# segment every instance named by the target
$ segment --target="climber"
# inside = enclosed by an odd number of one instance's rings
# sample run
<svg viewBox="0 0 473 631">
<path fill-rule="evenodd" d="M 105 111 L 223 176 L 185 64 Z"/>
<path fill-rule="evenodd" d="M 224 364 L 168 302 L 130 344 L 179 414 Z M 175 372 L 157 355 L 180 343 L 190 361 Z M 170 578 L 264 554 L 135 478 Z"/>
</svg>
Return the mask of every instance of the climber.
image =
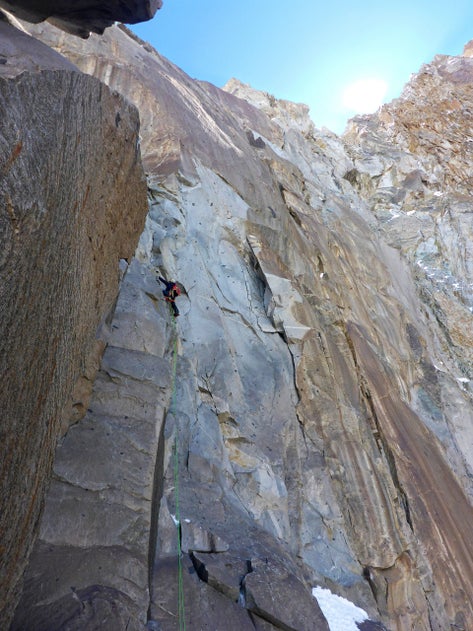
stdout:
<svg viewBox="0 0 473 631">
<path fill-rule="evenodd" d="M 159 279 L 166 287 L 162 292 L 165 297 L 165 299 L 170 305 L 173 311 L 174 318 L 175 317 L 179 316 L 179 311 L 175 303 L 175 298 L 180 295 L 181 291 L 177 284 L 173 281 L 168 281 L 162 277 L 158 276 Z"/>
</svg>

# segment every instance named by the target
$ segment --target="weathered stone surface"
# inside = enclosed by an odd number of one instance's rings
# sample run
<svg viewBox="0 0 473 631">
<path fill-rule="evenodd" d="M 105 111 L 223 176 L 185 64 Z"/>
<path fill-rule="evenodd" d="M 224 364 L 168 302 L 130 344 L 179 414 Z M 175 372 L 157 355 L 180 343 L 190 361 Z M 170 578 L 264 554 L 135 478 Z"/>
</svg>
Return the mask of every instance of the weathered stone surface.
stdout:
<svg viewBox="0 0 473 631">
<path fill-rule="evenodd" d="M 217 628 L 236 629 L 243 631 L 254 631 L 254 625 L 248 611 L 236 602 L 232 601 L 199 579 L 190 559 L 186 554 L 182 560 L 182 580 L 184 595 L 184 601 L 181 614 L 178 607 L 178 586 L 179 582 L 177 561 L 175 557 L 162 559 L 156 566 L 154 583 L 158 597 L 151 605 L 148 626 L 149 630 L 173 631 L 183 625 L 187 628 L 202 631 L 212 631 Z"/>
<path fill-rule="evenodd" d="M 12 78 L 26 71 L 33 72 L 37 72 L 41 70 L 77 70 L 77 68 L 69 61 L 41 42 L 16 28 L 4 21 L 0 20 L 0 77 L 7 78 Z"/>
<path fill-rule="evenodd" d="M 16 611 L 15 618 L 10 628 L 13 631 L 57 631 L 61 630 L 76 631 L 83 629 L 105 629 L 109 631 L 116 631 L 124 629 L 143 630 L 143 622 L 140 618 L 142 594 L 146 591 L 146 583 L 131 591 L 128 582 L 133 574 L 139 575 L 140 571 L 135 559 L 122 549 L 99 547 L 89 550 L 40 543 L 36 546 L 30 562 L 38 567 L 47 567 L 47 572 L 29 574 L 25 583 L 25 594 L 34 594 L 36 599 L 32 602 L 24 597 Z M 126 584 L 126 591 L 104 586 L 111 576 L 116 576 L 116 584 Z M 121 568 L 127 568 L 126 576 L 121 573 Z"/>
<path fill-rule="evenodd" d="M 135 260 L 122 281 L 120 296 L 111 325 L 112 334 L 103 359 L 86 416 L 71 428 L 57 450 L 53 477 L 48 494 L 39 537 L 25 580 L 25 585 L 14 623 L 13 629 L 36 629 L 37 613 L 47 621 L 48 613 L 54 617 L 56 628 L 101 628 L 101 618 L 109 609 L 116 612 L 107 622 L 107 629 L 143 628 L 149 601 L 149 563 L 154 554 L 156 531 L 155 515 L 159 504 L 162 473 L 162 422 L 170 380 L 170 362 L 166 356 L 170 334 L 164 320 L 166 309 L 163 301 L 157 303 L 158 285 L 148 271 Z M 149 308 L 133 313 L 135 325 L 141 332 L 141 339 L 129 337 L 128 326 L 122 326 L 125 316 L 139 304 L 147 303 Z M 70 611 L 72 585 L 76 602 L 84 605 Z M 154 342 L 147 351 L 142 350 L 148 338 Z"/>
<path fill-rule="evenodd" d="M 30 550 L 50 472 L 56 441 L 61 430 L 61 416 L 80 374 L 87 374 L 89 361 L 97 352 L 96 332 L 112 308 L 118 291 L 119 259 L 130 259 L 143 224 L 146 207 L 146 189 L 137 145 L 139 121 L 136 111 L 128 102 L 95 79 L 78 72 L 34 40 L 15 34 L 10 40 L 11 28 L 0 22 L 2 54 L 13 52 L 18 76 L 0 77 L 0 284 L 1 306 L 0 331 L 0 362 L 2 423 L 0 441 L 2 470 L 0 500 L 1 565 L 0 626 L 4 625 L 16 602 L 16 586 Z M 20 71 L 29 69 L 37 47 L 36 67 L 44 62 L 47 69 L 34 73 Z M 25 55 L 15 54 L 26 40 Z M 0 68 L 12 69 L 9 59 Z"/>
<path fill-rule="evenodd" d="M 48 0 L 16 0 L 12 3 L 8 0 L 0 0 L 0 9 L 4 9 L 19 18 L 35 23 L 47 20 L 56 26 L 69 33 L 83 37 L 88 37 L 90 32 L 101 33 L 108 27 L 117 22 L 122 22 L 132 24 L 151 19 L 158 9 L 162 8 L 162 0 L 109 0 L 103 1 L 77 0 L 72 4 L 66 0 L 52 2 Z"/>
<path fill-rule="evenodd" d="M 191 558 L 194 566 L 200 578 L 235 602 L 239 601 L 242 597 L 242 581 L 251 569 L 251 559 L 246 559 L 226 553 L 211 553 L 193 552 Z"/>
<path fill-rule="evenodd" d="M 226 552 L 229 548 L 229 544 L 219 537 L 197 525 L 192 524 L 191 520 L 187 519 L 181 523 L 181 535 L 182 539 L 181 544 L 184 552 L 191 552 L 195 551 L 204 552 Z"/>
<path fill-rule="evenodd" d="M 278 99 L 269 93 L 258 91 L 234 78 L 227 82 L 223 88 L 225 91 L 236 96 L 253 105 L 259 110 L 264 112 L 270 120 L 274 120 L 283 128 L 292 130 L 296 130 L 304 134 L 313 131 L 314 125 L 309 115 L 309 107 L 304 104 Z M 261 137 L 256 134 L 260 141 L 254 140 L 256 148 L 264 148 L 264 142 Z"/>
<path fill-rule="evenodd" d="M 470 60 L 438 59 L 413 80 L 401 99 L 374 116 L 356 120 L 343 139 L 313 126 L 304 108 L 284 103 L 231 81 L 229 94 L 191 79 L 123 29 L 111 28 L 103 38 L 71 42 L 45 25 L 31 29 L 85 71 L 96 74 L 132 98 L 143 114 L 143 145 L 150 186 L 150 211 L 137 253 L 146 277 L 159 270 L 179 280 L 187 292 L 178 300 L 182 315 L 175 323 L 179 338 L 175 383 L 167 394 L 172 402 L 164 420 L 159 514 L 150 529 L 156 533 L 150 576 L 151 627 L 176 628 L 178 582 L 176 520 L 187 538 L 186 549 L 195 545 L 208 550 L 183 555 L 184 591 L 195 628 L 216 628 L 225 614 L 231 628 L 279 628 L 307 625 L 268 584 L 290 582 L 311 608 L 309 584 L 327 584 L 397 631 L 440 631 L 473 619 L 471 522 L 473 454 L 471 372 L 471 215 L 469 185 L 471 163 L 469 152 L 471 92 Z M 146 317 L 134 320 L 134 313 L 150 313 L 142 295 L 121 319 L 129 340 L 143 351 L 159 346 Z M 233 602 L 244 566 L 254 614 Z M 114 406 L 104 379 L 96 393 Z M 229 548 L 216 554 L 213 542 L 222 540 Z M 261 571 L 248 574 L 248 560 Z"/>
<path fill-rule="evenodd" d="M 261 561 L 251 564 L 251 571 L 245 577 L 243 581 L 244 600 L 246 607 L 277 627 L 289 631 L 329 631 L 329 627 L 316 601 L 304 585 L 284 568 L 270 561 L 265 562 Z"/>
<path fill-rule="evenodd" d="M 86 42 L 70 37 L 47 24 L 33 25 L 24 24 L 26 29 L 46 43 L 63 54 L 83 71 L 101 79 L 117 91 L 127 96 L 140 110 L 142 128 L 148 131 L 143 135 L 141 145 L 145 166 L 150 178 L 159 180 L 179 169 L 187 179 L 195 177 L 193 158 L 197 158 L 220 174 L 237 189 L 253 190 L 254 206 L 264 212 L 268 205 L 280 203 L 280 194 L 273 190 L 268 168 L 250 148 L 246 132 L 239 130 L 235 133 L 233 119 L 236 114 L 245 129 L 258 128 L 264 136 L 276 137 L 282 133 L 265 115 L 245 102 L 208 84 L 192 81 L 185 73 L 144 43 L 140 42 L 123 27 L 113 26 L 100 37 L 93 34 Z M 156 94 L 160 95 L 159 106 L 156 106 Z M 260 186 L 254 187 L 254 180 L 260 181 Z M 192 147 L 192 154 L 188 153 L 186 146 Z M 149 73 L 149 63 L 154 71 Z"/>
</svg>

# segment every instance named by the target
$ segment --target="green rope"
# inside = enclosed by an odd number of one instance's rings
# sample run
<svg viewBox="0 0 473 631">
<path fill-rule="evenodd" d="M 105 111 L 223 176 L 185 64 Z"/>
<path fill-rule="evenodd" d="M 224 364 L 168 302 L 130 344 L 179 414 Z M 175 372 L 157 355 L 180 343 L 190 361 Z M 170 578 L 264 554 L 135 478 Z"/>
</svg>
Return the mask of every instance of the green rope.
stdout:
<svg viewBox="0 0 473 631">
<path fill-rule="evenodd" d="M 183 583 L 182 549 L 181 540 L 181 524 L 179 500 L 179 469 L 178 446 L 178 436 L 179 430 L 177 422 L 175 424 L 175 435 L 173 448 L 174 454 L 174 484 L 175 506 L 175 519 L 177 531 L 178 580 L 178 619 L 180 631 L 185 631 L 186 627 L 185 618 L 184 588 Z M 175 415 L 176 387 L 177 357 L 178 342 L 176 322 L 171 305 L 169 305 L 174 331 L 173 357 L 172 361 L 171 398 L 170 412 Z"/>
</svg>

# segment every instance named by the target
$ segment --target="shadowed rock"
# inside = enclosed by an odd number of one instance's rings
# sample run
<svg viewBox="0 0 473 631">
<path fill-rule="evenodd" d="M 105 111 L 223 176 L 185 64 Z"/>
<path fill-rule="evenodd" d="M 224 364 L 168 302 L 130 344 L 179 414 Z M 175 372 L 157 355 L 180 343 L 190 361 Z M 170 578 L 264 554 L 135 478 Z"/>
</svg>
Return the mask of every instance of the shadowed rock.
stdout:
<svg viewBox="0 0 473 631">
<path fill-rule="evenodd" d="M 107 0 L 103 2 L 92 2 L 85 0 L 79 0 L 72 3 L 65 0 L 58 1 L 44 0 L 21 0 L 13 2 L 6 0 L 0 0 L 0 9 L 4 9 L 19 18 L 33 23 L 37 23 L 46 20 L 69 33 L 87 38 L 91 32 L 101 34 L 108 27 L 116 22 L 120 22 L 133 24 L 151 19 L 158 9 L 162 8 L 162 0 L 126 0 L 125 2 L 117 0 Z"/>
<path fill-rule="evenodd" d="M 168 335 L 162 317 L 166 312 L 164 303 L 160 314 L 154 305 L 152 296 L 158 289 L 154 279 L 147 278 L 138 262 L 134 261 L 124 279 L 111 327 L 112 331 L 94 387 L 86 416 L 70 428 L 56 452 L 53 478 L 46 501 L 40 532 L 13 625 L 14 629 L 35 629 L 33 621 L 39 598 L 41 615 L 46 619 L 50 610 L 59 630 L 70 624 L 69 615 L 78 629 L 82 623 L 101 628 L 102 609 L 116 610 L 121 623 L 113 628 L 114 616 L 107 624 L 109 629 L 142 628 L 145 623 L 149 600 L 149 565 L 154 555 L 156 531 L 155 514 L 158 509 L 162 471 L 162 438 L 161 425 L 169 380 L 169 361 L 164 356 L 168 343 Z M 127 316 L 139 301 L 143 304 L 140 327 L 135 313 L 134 326 L 141 335 L 130 337 Z M 70 614 L 69 608 L 71 584 L 76 591 L 84 610 Z M 148 340 L 152 341 L 149 353 L 142 350 Z"/>
<path fill-rule="evenodd" d="M 269 622 L 286 631 L 329 631 L 329 627 L 316 601 L 312 596 L 310 592 L 295 576 L 288 572 L 286 568 L 272 562 L 260 560 L 252 563 L 251 570 L 245 577 L 242 584 L 244 592 L 244 601 L 247 608 Z"/>
<path fill-rule="evenodd" d="M 72 63 L 49 47 L 25 33 L 5 22 L 0 20 L 0 77 L 11 78 L 25 71 L 34 72 L 47 69 L 78 70 Z"/>
<path fill-rule="evenodd" d="M 82 374 L 90 386 L 104 342 L 95 335 L 114 305 L 118 289 L 120 259 L 130 259 L 145 220 L 146 192 L 138 146 L 138 116 L 134 107 L 97 80 L 83 74 L 35 40 L 0 22 L 0 49 L 8 61 L 0 66 L 0 284 L 1 306 L 0 331 L 0 363 L 2 424 L 0 430 L 1 469 L 0 514 L 1 552 L 0 626 L 4 626 L 16 603 L 18 580 L 22 574 L 32 543 L 49 478 L 56 441 L 69 422 L 62 423 L 65 408 L 84 404 L 80 398 L 70 402 L 76 382 Z"/>
<path fill-rule="evenodd" d="M 16 619 L 11 627 L 11 631 L 54 631 L 67 628 L 68 631 L 80 631 L 87 629 L 99 628 L 105 631 L 115 631 L 123 629 L 130 631 L 142 631 L 143 625 L 137 622 L 137 615 L 134 619 L 130 614 L 137 608 L 134 602 L 125 594 L 110 588 L 105 588 L 100 585 L 82 589 L 77 589 L 71 586 L 68 594 L 61 597 L 53 606 L 49 605 L 36 607 L 34 617 L 28 609 L 18 611 Z"/>
</svg>

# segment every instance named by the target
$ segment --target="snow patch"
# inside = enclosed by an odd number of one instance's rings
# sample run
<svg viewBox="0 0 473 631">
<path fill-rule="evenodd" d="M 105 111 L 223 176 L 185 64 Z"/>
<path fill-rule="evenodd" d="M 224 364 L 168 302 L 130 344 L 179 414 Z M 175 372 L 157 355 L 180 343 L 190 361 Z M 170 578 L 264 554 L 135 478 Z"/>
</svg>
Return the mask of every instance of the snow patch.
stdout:
<svg viewBox="0 0 473 631">
<path fill-rule="evenodd" d="M 312 589 L 312 594 L 316 599 L 329 625 L 330 631 L 360 631 L 356 623 L 366 621 L 369 617 L 366 612 L 349 601 L 342 597 L 333 594 L 330 590 L 317 586 Z"/>
</svg>

